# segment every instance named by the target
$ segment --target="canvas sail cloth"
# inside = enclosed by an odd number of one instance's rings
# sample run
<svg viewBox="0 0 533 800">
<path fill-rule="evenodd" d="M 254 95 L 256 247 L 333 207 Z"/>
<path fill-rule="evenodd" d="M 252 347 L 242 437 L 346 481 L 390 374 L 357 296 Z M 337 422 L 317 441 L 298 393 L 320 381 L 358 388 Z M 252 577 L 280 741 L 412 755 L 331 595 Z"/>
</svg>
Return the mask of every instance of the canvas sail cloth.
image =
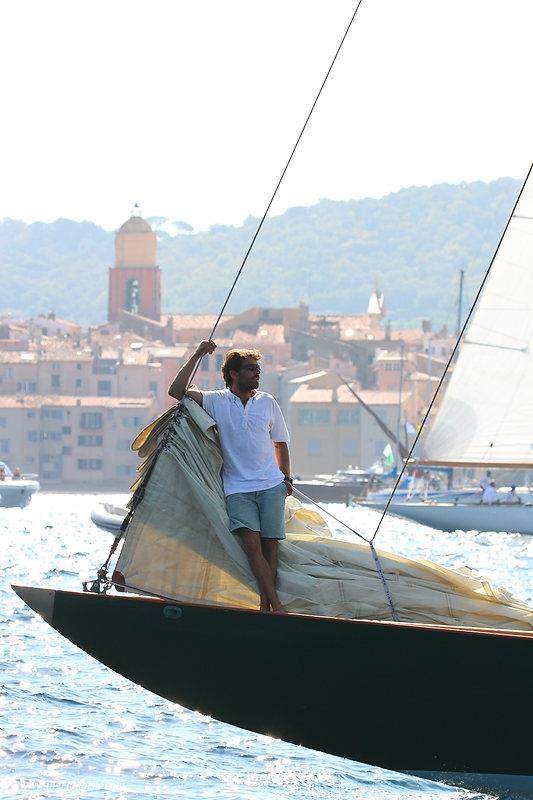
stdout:
<svg viewBox="0 0 533 800">
<path fill-rule="evenodd" d="M 493 263 L 491 271 L 467 332 L 456 364 L 436 419 L 423 443 L 425 461 L 450 465 L 527 468 L 533 465 L 533 176 L 529 174 Z"/>
<path fill-rule="evenodd" d="M 196 403 L 186 398 L 181 415 L 176 419 L 171 409 L 139 435 L 134 445 L 145 459 L 140 469 L 139 481 L 164 442 L 145 487 L 145 493 L 130 522 L 116 568 L 130 588 L 180 600 L 245 608 L 258 608 L 257 586 L 237 536 L 229 532 L 220 472 L 222 459 L 215 422 Z M 391 619 L 391 613 L 368 545 L 334 539 L 321 516 L 289 497 L 286 512 L 287 539 L 280 544 L 279 591 L 280 599 L 288 611 L 348 618 Z M 380 551 L 380 558 L 399 618 L 405 621 L 532 630 L 533 609 L 490 587 L 485 580 L 422 561 L 414 561 Z"/>
</svg>

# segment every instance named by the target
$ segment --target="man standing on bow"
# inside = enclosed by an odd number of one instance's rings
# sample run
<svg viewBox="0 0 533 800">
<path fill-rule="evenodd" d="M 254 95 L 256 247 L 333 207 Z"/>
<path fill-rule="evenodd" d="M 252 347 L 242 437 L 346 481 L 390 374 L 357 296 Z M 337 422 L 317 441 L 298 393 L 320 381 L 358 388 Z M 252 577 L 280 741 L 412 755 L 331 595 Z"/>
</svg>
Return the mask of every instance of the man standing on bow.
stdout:
<svg viewBox="0 0 533 800">
<path fill-rule="evenodd" d="M 240 537 L 254 575 L 259 585 L 260 610 L 285 613 L 275 588 L 278 560 L 278 541 L 285 538 L 284 525 L 285 498 L 292 493 L 292 479 L 290 475 L 289 434 L 279 406 L 272 396 L 258 389 L 261 370 L 259 363 L 262 355 L 256 350 L 233 349 L 227 352 L 222 369 L 226 389 L 202 392 L 195 388 L 187 388 L 194 369 L 201 358 L 214 352 L 216 345 L 213 341 L 202 341 L 192 356 L 180 369 L 169 388 L 169 394 L 179 400 L 185 394 L 201 405 L 217 423 L 223 456 L 223 482 L 231 531 Z"/>
</svg>

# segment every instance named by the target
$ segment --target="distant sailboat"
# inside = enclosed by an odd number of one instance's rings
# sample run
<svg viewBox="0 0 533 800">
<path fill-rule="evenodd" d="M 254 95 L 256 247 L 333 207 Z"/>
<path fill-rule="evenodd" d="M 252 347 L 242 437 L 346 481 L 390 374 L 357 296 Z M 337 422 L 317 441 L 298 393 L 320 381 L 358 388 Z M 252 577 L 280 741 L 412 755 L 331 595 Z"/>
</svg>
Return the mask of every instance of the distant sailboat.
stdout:
<svg viewBox="0 0 533 800">
<path fill-rule="evenodd" d="M 530 171 L 501 241 L 470 323 L 442 403 L 423 443 L 425 463 L 429 466 L 498 468 L 527 470 L 533 468 L 533 178 Z M 458 503 L 399 503 L 393 500 L 388 511 L 443 530 L 507 531 L 533 534 L 533 506 L 528 503 L 486 505 L 459 498 Z"/>
</svg>

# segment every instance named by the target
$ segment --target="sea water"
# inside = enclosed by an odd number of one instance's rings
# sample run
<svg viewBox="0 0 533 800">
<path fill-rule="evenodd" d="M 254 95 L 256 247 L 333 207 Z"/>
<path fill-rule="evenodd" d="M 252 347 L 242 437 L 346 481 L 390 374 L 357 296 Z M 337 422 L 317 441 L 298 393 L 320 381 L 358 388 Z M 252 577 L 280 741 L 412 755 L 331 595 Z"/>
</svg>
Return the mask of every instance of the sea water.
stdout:
<svg viewBox="0 0 533 800">
<path fill-rule="evenodd" d="M 342 798 L 373 800 L 453 800 L 486 797 L 288 744 L 233 727 L 167 702 L 112 672 L 67 641 L 30 610 L 9 588 L 14 583 L 80 590 L 82 580 L 90 579 L 108 554 L 113 537 L 95 527 L 89 517 L 96 498 L 91 494 L 38 494 L 27 509 L 0 509 L 0 798 L 34 799 L 151 800 L 162 798 L 196 798 L 204 800 L 335 800 Z M 533 601 L 533 538 L 518 535 L 466 533 L 444 534 L 390 517 L 381 528 L 377 541 L 380 548 L 431 559 L 452 567 L 466 564 L 482 571 L 495 586 L 503 585 L 528 602 Z M 332 512 L 365 535 L 372 534 L 379 516 L 376 511 L 330 505 Z M 353 536 L 333 523 L 339 536 Z"/>
</svg>

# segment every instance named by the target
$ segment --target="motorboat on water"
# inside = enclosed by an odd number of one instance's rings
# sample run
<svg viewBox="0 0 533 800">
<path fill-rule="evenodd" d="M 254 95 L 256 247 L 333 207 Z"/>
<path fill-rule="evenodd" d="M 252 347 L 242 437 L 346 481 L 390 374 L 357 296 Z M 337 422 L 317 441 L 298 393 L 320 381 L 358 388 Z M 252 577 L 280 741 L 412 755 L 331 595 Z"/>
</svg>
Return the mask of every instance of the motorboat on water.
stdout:
<svg viewBox="0 0 533 800">
<path fill-rule="evenodd" d="M 105 497 L 100 497 L 95 503 L 90 512 L 91 521 L 100 529 L 115 535 L 119 534 L 122 523 L 128 512 L 126 507 L 127 499 L 124 499 L 121 504 L 121 499 L 115 499 L 111 500 Z"/>
<path fill-rule="evenodd" d="M 348 504 L 353 501 L 365 497 L 372 486 L 378 486 L 381 482 L 374 474 L 359 468 L 342 469 L 333 474 L 316 475 L 313 479 L 307 480 L 295 478 L 294 487 L 301 495 L 314 501 L 327 503 L 331 502 Z"/>
<path fill-rule="evenodd" d="M 40 485 L 35 475 L 22 475 L 18 471 L 13 472 L 5 462 L 0 461 L 0 507 L 9 508 L 17 507 L 24 508 L 29 504 L 34 494 L 39 491 Z"/>
</svg>

